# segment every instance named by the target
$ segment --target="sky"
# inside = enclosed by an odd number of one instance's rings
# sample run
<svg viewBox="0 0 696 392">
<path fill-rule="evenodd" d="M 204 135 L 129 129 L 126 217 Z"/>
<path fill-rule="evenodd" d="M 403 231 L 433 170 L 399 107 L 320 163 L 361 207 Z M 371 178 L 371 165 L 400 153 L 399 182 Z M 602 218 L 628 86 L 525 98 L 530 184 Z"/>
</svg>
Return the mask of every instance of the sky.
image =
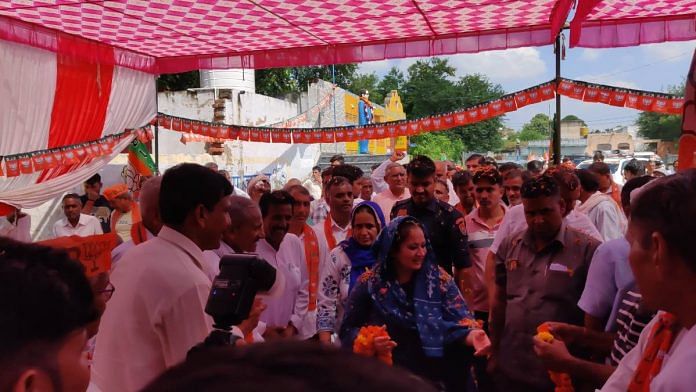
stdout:
<svg viewBox="0 0 696 392">
<path fill-rule="evenodd" d="M 567 48 L 565 60 L 561 62 L 561 77 L 615 86 L 652 91 L 661 91 L 684 82 L 696 47 L 696 40 L 645 45 L 635 47 L 603 49 Z M 529 47 L 506 50 L 445 56 L 456 69 L 456 77 L 474 73 L 485 75 L 493 82 L 501 85 L 506 92 L 513 92 L 555 79 L 555 58 L 552 45 L 540 47 Z M 619 108 L 597 103 L 588 103 L 563 97 L 561 111 L 562 117 L 572 113 L 584 120 L 591 129 L 605 129 L 620 125 L 633 125 L 640 112 L 632 109 Z M 506 115 L 504 121 L 506 126 L 518 130 L 537 113 L 554 114 L 556 101 L 551 100 L 528 106 Z M 416 62 L 419 58 L 410 58 L 363 63 L 359 67 L 359 73 L 375 73 L 380 77 L 385 75 L 393 65 L 406 73 L 408 66 Z"/>
</svg>

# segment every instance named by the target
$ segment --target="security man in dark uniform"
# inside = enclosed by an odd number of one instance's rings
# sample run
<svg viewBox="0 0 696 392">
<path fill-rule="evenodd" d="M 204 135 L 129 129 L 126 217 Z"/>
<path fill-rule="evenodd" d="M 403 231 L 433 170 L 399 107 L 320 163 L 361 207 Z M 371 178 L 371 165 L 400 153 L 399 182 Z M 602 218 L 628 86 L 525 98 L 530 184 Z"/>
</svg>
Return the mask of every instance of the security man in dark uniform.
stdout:
<svg viewBox="0 0 696 392">
<path fill-rule="evenodd" d="M 391 218 L 408 215 L 416 218 L 425 226 L 428 232 L 438 264 L 447 272 L 454 276 L 465 299 L 468 303 L 472 303 L 472 295 L 470 274 L 471 264 L 469 257 L 464 217 L 450 205 L 436 199 L 434 195 L 436 166 L 432 160 L 425 156 L 415 156 L 407 166 L 408 186 L 411 196 L 410 198 L 396 203 L 391 210 Z"/>
</svg>

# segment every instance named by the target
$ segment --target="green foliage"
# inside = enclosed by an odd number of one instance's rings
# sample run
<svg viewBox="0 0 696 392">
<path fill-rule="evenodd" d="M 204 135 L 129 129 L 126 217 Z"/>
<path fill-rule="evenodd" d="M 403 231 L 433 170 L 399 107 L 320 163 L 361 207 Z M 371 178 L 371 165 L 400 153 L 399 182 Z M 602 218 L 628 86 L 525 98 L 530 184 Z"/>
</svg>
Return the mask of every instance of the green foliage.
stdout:
<svg viewBox="0 0 696 392">
<path fill-rule="evenodd" d="M 402 91 L 405 83 L 405 79 L 403 73 L 395 67 L 392 67 L 388 73 L 379 82 L 376 89 L 383 97 L 387 97 L 389 93 L 393 90 Z"/>
<path fill-rule="evenodd" d="M 378 76 L 374 72 L 369 74 L 356 74 L 351 83 L 348 90 L 359 96 L 360 96 L 363 90 L 368 90 L 370 102 L 371 101 L 381 105 L 384 101 L 384 96 L 377 88 L 379 81 Z"/>
<path fill-rule="evenodd" d="M 571 114 L 564 117 L 563 117 L 561 121 L 563 122 L 578 121 L 582 123 L 583 125 L 587 125 L 586 124 L 583 120 L 576 116 Z"/>
<path fill-rule="evenodd" d="M 266 69 L 256 70 L 255 77 L 255 84 L 257 93 L 273 97 L 281 97 L 287 94 L 296 93 L 299 91 L 297 81 L 293 76 L 291 68 L 278 68 L 274 69 Z"/>
<path fill-rule="evenodd" d="M 447 132 L 432 132 L 419 135 L 411 138 L 411 144 L 415 145 L 408 150 L 411 155 L 425 155 L 434 160 L 441 160 L 448 159 L 458 161 L 461 159 L 461 155 L 464 150 L 464 145 L 460 138 L 454 137 Z"/>
<path fill-rule="evenodd" d="M 551 119 L 546 114 L 539 113 L 533 117 L 530 121 L 523 126 L 517 137 L 522 141 L 543 140 L 551 137 L 550 126 Z"/>
<path fill-rule="evenodd" d="M 257 70 L 255 78 L 256 82 L 256 92 L 260 94 L 277 97 L 292 93 L 299 93 L 305 90 L 309 84 L 318 79 L 332 82 L 332 66 L 311 66 L 309 67 L 277 68 L 261 70 Z M 344 64 L 342 65 L 335 65 L 335 72 L 336 84 L 342 88 L 347 89 L 354 79 L 357 68 L 357 64 Z"/>
<path fill-rule="evenodd" d="M 192 88 L 196 88 L 200 87 L 200 78 L 199 71 L 191 71 L 189 72 L 174 74 L 167 74 L 159 75 L 156 82 L 158 92 L 167 91 L 180 91 Z"/>
<path fill-rule="evenodd" d="M 636 122 L 639 128 L 638 134 L 643 137 L 649 139 L 656 139 L 670 141 L 676 141 L 679 137 L 681 133 L 681 116 L 677 115 L 671 115 L 649 112 L 641 112 Z"/>
<path fill-rule="evenodd" d="M 669 115 L 650 112 L 641 112 L 635 124 L 639 127 L 638 135 L 648 139 L 656 139 L 670 141 L 677 141 L 681 133 L 681 115 Z M 683 96 L 685 85 L 683 84 L 679 86 L 672 86 L 667 89 L 667 93 Z"/>
<path fill-rule="evenodd" d="M 433 59 L 418 61 L 408 68 L 408 77 L 404 83 L 401 93 L 404 110 L 409 118 L 416 118 L 454 110 L 463 107 L 477 104 L 504 96 L 504 91 L 500 85 L 493 84 L 484 76 L 477 74 L 465 76 L 455 80 L 455 68 L 449 65 L 446 59 L 433 58 Z M 464 150 L 484 152 L 498 149 L 503 145 L 499 130 L 502 129 L 502 117 L 497 117 L 492 119 L 442 132 L 454 143 L 461 143 Z"/>
</svg>

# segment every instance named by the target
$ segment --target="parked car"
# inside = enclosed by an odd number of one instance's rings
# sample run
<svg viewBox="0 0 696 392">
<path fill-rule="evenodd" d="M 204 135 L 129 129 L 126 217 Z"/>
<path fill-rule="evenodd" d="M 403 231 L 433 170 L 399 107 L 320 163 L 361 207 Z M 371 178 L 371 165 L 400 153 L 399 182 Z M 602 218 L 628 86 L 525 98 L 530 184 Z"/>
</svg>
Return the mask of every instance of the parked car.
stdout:
<svg viewBox="0 0 696 392">
<path fill-rule="evenodd" d="M 609 167 L 614 182 L 619 185 L 623 185 L 625 183 L 625 179 L 623 175 L 623 170 L 627 163 L 633 159 L 635 159 L 641 162 L 645 165 L 652 159 L 655 163 L 657 168 L 663 165 L 659 156 L 655 154 L 651 153 L 653 155 L 637 153 L 635 156 L 621 157 L 615 157 L 605 158 L 604 161 Z M 577 169 L 586 169 L 593 163 L 592 159 L 586 160 L 577 165 Z"/>
</svg>

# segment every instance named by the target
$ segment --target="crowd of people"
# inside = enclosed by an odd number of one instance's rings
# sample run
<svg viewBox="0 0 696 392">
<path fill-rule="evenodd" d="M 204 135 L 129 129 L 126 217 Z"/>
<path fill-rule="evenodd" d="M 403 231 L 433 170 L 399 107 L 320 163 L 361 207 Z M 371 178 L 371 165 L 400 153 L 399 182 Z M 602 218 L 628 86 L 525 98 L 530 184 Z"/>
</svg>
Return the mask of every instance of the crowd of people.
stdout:
<svg viewBox="0 0 696 392">
<path fill-rule="evenodd" d="M 536 161 L 524 167 L 473 154 L 461 166 L 416 155 L 405 165 L 405 154 L 397 153 L 367 174 L 336 155 L 328 168 L 314 167 L 307 181 L 291 180 L 281 189 L 272 190 L 268 177 L 254 177 L 243 194 L 216 167 L 185 163 L 147 180 L 136 194 L 121 183 L 104 189 L 98 174 L 84 182 L 85 195 L 66 194 L 62 201 L 64 217 L 53 225 L 55 236 L 88 236 L 111 232 L 118 236 L 110 271 L 86 278 L 83 267 L 64 252 L 38 245 L 7 230 L 0 243 L 0 391 L 58 390 L 93 391 L 264 390 L 281 385 L 290 390 L 302 390 L 509 391 L 689 391 L 692 387 L 691 371 L 696 369 L 696 259 L 689 243 L 696 231 L 696 168 L 657 178 L 627 164 L 623 188 L 613 182 L 608 166 L 600 160 L 579 171 L 569 161 L 550 169 Z M 213 320 L 204 310 L 223 256 L 255 252 L 276 269 L 276 296 L 257 296 L 247 319 L 232 328 L 233 347 L 191 351 L 212 332 Z M 388 358 L 393 366 L 351 353 L 365 326 L 382 327 L 385 333 L 373 339 L 374 358 Z M 15 229 L 26 215 L 16 211 L 6 218 Z"/>
</svg>

